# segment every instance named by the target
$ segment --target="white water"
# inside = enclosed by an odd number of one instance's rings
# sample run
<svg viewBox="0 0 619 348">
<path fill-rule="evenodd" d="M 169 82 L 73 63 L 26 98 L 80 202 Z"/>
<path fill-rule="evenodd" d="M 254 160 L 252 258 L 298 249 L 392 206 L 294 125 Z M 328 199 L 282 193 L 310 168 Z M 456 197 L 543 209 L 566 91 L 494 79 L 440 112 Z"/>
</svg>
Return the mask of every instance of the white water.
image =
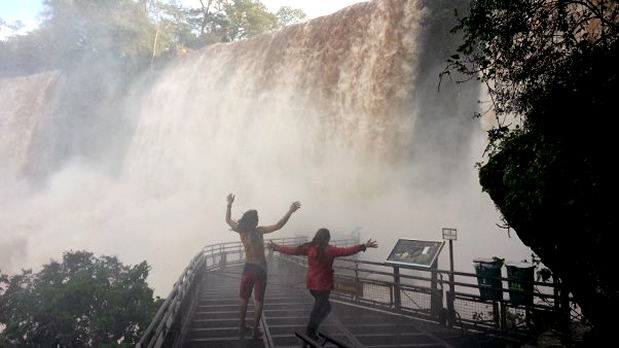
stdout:
<svg viewBox="0 0 619 348">
<path fill-rule="evenodd" d="M 158 295 L 165 296 L 192 256 L 204 245 L 237 240 L 224 223 L 225 196 L 233 191 L 237 198 L 232 212 L 236 218 L 246 209 L 258 209 L 262 223 L 276 222 L 295 199 L 304 205 L 277 236 L 312 235 L 319 227 L 327 227 L 338 237 L 360 227 L 361 237 L 377 239 L 381 248 L 366 252 L 365 258 L 384 261 L 398 238 L 441 240 L 441 227 L 454 227 L 459 230 L 455 248 L 456 269 L 472 272 L 472 258 L 497 256 L 518 261 L 531 255 L 518 239 L 495 226 L 500 219 L 487 195 L 481 193 L 473 163 L 480 161 L 485 139 L 479 120 L 470 119 L 467 108 L 452 111 L 475 125 L 463 129 L 464 140 L 445 139 L 442 149 L 415 143 L 413 137 L 420 101 L 415 99 L 417 89 L 437 86 L 414 86 L 417 59 L 422 53 L 417 45 L 423 13 L 412 1 L 394 0 L 358 4 L 329 16 L 243 42 L 215 46 L 177 58 L 153 81 L 135 84 L 123 107 L 125 120 L 135 125 L 126 149 L 116 153 L 115 136 L 95 141 L 106 146 L 105 157 L 71 156 L 47 170 L 46 186 L 34 189 L 20 175 L 45 157 L 42 150 L 14 152 L 9 148 L 31 149 L 35 140 L 22 136 L 43 125 L 50 139 L 81 131 L 66 123 L 47 123 L 30 116 L 25 120 L 32 128 L 16 126 L 17 112 L 3 114 L 0 143 L 2 159 L 8 158 L 0 187 L 0 270 L 13 273 L 22 268 L 37 268 L 71 249 L 118 256 L 126 265 L 146 260 L 153 267 L 149 280 Z M 451 134 L 459 130 L 447 129 L 443 108 L 421 132 Z M 439 173 L 427 169 L 452 150 L 459 162 Z M 411 158 L 411 147 L 420 145 L 424 156 Z M 0 107 L 13 106 L 14 100 L 0 97 Z M 32 104 L 24 114 L 44 116 Z M 446 247 L 438 267 L 448 268 Z M 55 74 L 38 77 L 53 84 Z M 120 163 L 118 171 L 110 170 L 109 162 Z"/>
</svg>

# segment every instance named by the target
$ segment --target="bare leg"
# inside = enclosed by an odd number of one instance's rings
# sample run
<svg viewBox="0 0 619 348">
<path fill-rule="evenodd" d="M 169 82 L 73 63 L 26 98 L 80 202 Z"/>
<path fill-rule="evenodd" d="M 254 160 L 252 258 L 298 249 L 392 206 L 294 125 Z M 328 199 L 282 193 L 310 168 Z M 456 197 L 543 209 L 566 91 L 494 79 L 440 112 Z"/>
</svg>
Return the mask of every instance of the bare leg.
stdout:
<svg viewBox="0 0 619 348">
<path fill-rule="evenodd" d="M 252 329 L 253 329 L 253 333 L 252 333 L 254 337 L 260 337 L 262 334 L 259 329 L 259 325 L 261 317 L 263 305 L 263 301 L 254 301 L 255 313 L 254 323 Z"/>
<path fill-rule="evenodd" d="M 245 320 L 248 307 L 248 303 L 249 299 L 241 299 L 240 306 L 240 322 L 239 327 L 241 332 L 248 331 L 246 326 L 245 324 Z"/>
</svg>

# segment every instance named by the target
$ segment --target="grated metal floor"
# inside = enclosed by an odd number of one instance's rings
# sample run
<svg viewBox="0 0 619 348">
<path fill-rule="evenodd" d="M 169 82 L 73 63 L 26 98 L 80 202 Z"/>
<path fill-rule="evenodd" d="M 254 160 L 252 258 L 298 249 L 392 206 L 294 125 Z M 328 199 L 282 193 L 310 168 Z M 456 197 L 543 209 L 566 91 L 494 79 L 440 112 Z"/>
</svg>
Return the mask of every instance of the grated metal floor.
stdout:
<svg viewBox="0 0 619 348">
<path fill-rule="evenodd" d="M 268 282 L 262 318 L 262 328 L 264 332 L 262 339 L 249 339 L 239 335 L 239 305 L 238 294 L 242 265 L 231 266 L 208 274 L 203 284 L 200 302 L 192 318 L 192 325 L 184 344 L 184 348 L 211 347 L 227 348 L 232 347 L 301 347 L 302 341 L 294 335 L 296 330 L 304 332 L 314 300 L 305 288 L 305 271 L 300 267 L 286 261 L 275 259 L 268 262 Z M 504 342 L 499 339 L 483 336 L 464 335 L 460 330 L 447 328 L 431 323 L 391 313 L 379 311 L 332 300 L 332 311 L 319 330 L 351 347 L 385 348 L 414 347 L 498 347 L 519 347 L 512 342 Z M 250 301 L 247 317 L 247 324 L 254 317 L 253 306 Z M 336 347 L 328 344 L 324 347 Z"/>
</svg>

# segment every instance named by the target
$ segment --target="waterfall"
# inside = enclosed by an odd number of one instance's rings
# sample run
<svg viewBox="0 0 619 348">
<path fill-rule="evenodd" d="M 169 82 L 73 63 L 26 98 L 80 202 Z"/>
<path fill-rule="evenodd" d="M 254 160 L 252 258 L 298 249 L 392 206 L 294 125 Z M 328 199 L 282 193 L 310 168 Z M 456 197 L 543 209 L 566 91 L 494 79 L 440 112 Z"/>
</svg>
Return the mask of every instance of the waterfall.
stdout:
<svg viewBox="0 0 619 348">
<path fill-rule="evenodd" d="M 273 223 L 283 215 L 292 201 L 299 200 L 303 206 L 283 229 L 272 236 L 312 235 L 320 227 L 328 227 L 336 237 L 360 228 L 362 238 L 378 239 L 381 248 L 366 254 L 366 258 L 384 261 L 398 238 L 441 240 L 441 227 L 458 227 L 459 239 L 455 245 L 456 269 L 471 271 L 472 257 L 493 255 L 520 260 L 530 254 L 518 239 L 511 239 L 495 225 L 499 218 L 489 198 L 481 192 L 474 166 L 483 153 L 484 133 L 479 120 L 472 119 L 480 93 L 475 86 L 465 87 L 437 79 L 445 60 L 437 58 L 436 37 L 428 34 L 437 12 L 419 0 L 377 0 L 353 5 L 335 13 L 240 42 L 213 45 L 175 58 L 161 70 L 132 83 L 128 90 L 115 88 L 111 81 L 95 91 L 104 98 L 79 98 L 78 107 L 68 101 L 70 95 L 80 95 L 85 80 L 56 73 L 0 80 L 2 184 L 0 205 L 0 268 L 4 272 L 43 265 L 66 250 L 84 249 L 98 254 L 117 255 L 123 263 L 134 264 L 146 259 L 152 267 L 150 280 L 159 295 L 165 296 L 188 261 L 203 245 L 239 239 L 224 223 L 226 194 L 236 193 L 233 218 L 250 209 L 258 209 L 261 223 Z M 441 255 L 440 268 L 448 268 L 447 255 Z"/>
<path fill-rule="evenodd" d="M 0 120 L 1 129 L 0 148 L 0 161 L 2 168 L 0 175 L 1 182 L 12 182 L 20 179 L 25 173 L 29 171 L 29 167 L 34 164 L 30 162 L 33 157 L 32 149 L 36 141 L 36 133 L 47 113 L 54 90 L 58 86 L 60 77 L 57 72 L 53 72 L 30 76 L 8 79 L 0 79 L 0 109 L 2 113 Z"/>
</svg>

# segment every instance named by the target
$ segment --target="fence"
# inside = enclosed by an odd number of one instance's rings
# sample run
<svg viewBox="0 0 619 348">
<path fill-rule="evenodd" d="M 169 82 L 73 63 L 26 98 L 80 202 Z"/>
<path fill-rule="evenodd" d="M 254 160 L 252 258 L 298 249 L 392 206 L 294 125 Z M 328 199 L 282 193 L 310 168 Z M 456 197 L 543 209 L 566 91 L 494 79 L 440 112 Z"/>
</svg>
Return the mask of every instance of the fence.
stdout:
<svg viewBox="0 0 619 348">
<path fill-rule="evenodd" d="M 384 263 L 359 260 L 353 257 L 336 259 L 334 264 L 335 274 L 335 286 L 332 299 L 415 317 L 464 330 L 480 331 L 528 337 L 553 325 L 570 322 L 574 313 L 578 314 L 578 308 L 557 283 L 518 281 L 522 287 L 531 291 L 519 291 L 520 300 L 514 301 L 513 279 L 499 276 L 495 277 L 486 276 L 484 280 L 493 281 L 497 286 L 489 290 L 481 280 L 479 274 L 410 266 L 396 266 Z M 240 241 L 206 246 L 192 258 L 136 346 L 137 348 L 166 347 L 180 347 L 187 331 L 197 302 L 202 281 L 206 273 L 230 265 L 239 264 L 244 261 L 244 249 Z M 278 253 L 278 257 L 306 268 L 307 264 L 306 257 L 284 255 Z M 307 241 L 306 237 L 272 239 L 282 245 L 298 245 Z M 345 246 L 360 242 L 357 237 L 331 241 L 334 246 Z M 522 296 L 532 301 L 521 301 Z M 296 272 L 297 276 L 304 272 Z"/>
<path fill-rule="evenodd" d="M 488 276 L 482 277 L 477 273 L 455 272 L 433 268 L 406 266 L 342 258 L 337 258 L 334 264 L 335 276 L 335 288 L 332 294 L 334 299 L 431 321 L 442 325 L 477 332 L 485 332 L 522 338 L 531 337 L 556 325 L 564 325 L 579 317 L 579 309 L 565 291 L 561 291 L 561 284 L 532 281 L 499 276 L 494 277 Z M 293 262 L 302 267 L 307 267 L 306 257 L 291 256 L 280 254 L 280 258 Z M 498 286 L 488 289 L 485 283 L 488 279 Z"/>
<path fill-rule="evenodd" d="M 162 305 L 158 310 L 153 319 L 136 346 L 138 348 L 180 347 L 191 322 L 191 317 L 199 299 L 199 293 L 205 273 L 231 265 L 243 263 L 245 258 L 245 251 L 241 242 L 229 242 L 206 246 L 193 257 L 176 282 Z M 284 245 L 297 245 L 307 241 L 307 237 L 293 237 L 291 238 L 273 238 L 274 242 Z M 333 241 L 337 245 L 350 245 L 359 239 L 352 238 Z"/>
</svg>

